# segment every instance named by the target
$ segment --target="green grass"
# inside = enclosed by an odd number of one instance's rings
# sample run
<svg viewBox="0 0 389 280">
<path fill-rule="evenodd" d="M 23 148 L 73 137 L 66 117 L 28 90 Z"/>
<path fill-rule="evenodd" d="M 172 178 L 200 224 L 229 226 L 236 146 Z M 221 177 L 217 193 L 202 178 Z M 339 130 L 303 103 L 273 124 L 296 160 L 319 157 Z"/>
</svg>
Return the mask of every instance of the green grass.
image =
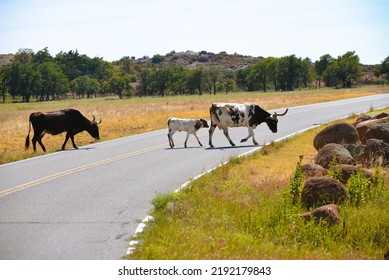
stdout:
<svg viewBox="0 0 389 280">
<path fill-rule="evenodd" d="M 383 180 L 387 180 L 387 168 L 380 171 L 375 180 L 381 185 L 375 190 L 369 191 L 364 187 L 363 203 L 355 203 L 355 197 L 361 197 L 356 194 L 341 206 L 342 224 L 329 226 L 325 222 L 305 221 L 299 216 L 307 210 L 294 200 L 290 192 L 297 187 L 289 187 L 291 182 L 299 188 L 300 175 L 296 174 L 296 165 L 303 154 L 303 164 L 312 161 L 316 152 L 312 147 L 313 137 L 322 127 L 307 132 L 292 139 L 268 146 L 262 151 L 245 158 L 232 159 L 229 163 L 200 178 L 178 193 L 159 194 L 153 201 L 155 207 L 151 213 L 155 218 L 137 238 L 141 244 L 128 259 L 383 259 L 383 255 L 389 248 L 389 189 Z M 356 176 L 347 188 L 355 188 L 355 184 L 366 180 Z"/>
</svg>

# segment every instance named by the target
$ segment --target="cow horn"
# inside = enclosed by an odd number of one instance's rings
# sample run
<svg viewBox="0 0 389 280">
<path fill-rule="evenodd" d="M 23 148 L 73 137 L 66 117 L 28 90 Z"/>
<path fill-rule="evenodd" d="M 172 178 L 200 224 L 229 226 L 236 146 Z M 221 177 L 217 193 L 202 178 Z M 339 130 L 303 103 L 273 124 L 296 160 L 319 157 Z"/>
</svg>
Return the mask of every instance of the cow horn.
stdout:
<svg viewBox="0 0 389 280">
<path fill-rule="evenodd" d="M 279 115 L 276 111 L 273 116 L 275 117 L 279 116 L 283 116 L 286 115 L 287 111 L 288 113 L 288 108 L 287 108 L 284 113 L 280 114 Z"/>
<path fill-rule="evenodd" d="M 92 113 L 93 118 L 92 122 L 95 122 L 95 117 Z"/>
<path fill-rule="evenodd" d="M 96 123 L 99 124 L 102 122 L 102 118 L 100 118 L 99 122 Z"/>
</svg>

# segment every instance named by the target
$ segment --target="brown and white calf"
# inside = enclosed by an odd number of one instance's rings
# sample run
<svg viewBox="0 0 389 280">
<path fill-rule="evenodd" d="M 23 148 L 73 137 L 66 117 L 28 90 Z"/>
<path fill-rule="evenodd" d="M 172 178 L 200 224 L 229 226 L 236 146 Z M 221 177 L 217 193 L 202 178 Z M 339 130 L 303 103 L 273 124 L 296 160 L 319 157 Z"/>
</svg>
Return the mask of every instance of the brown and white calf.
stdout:
<svg viewBox="0 0 389 280">
<path fill-rule="evenodd" d="M 200 146 L 203 146 L 200 141 L 196 133 L 201 127 L 207 128 L 209 127 L 207 121 L 204 119 L 187 119 L 173 118 L 169 118 L 168 121 L 168 136 L 170 147 L 173 148 L 174 146 L 173 138 L 172 137 L 175 132 L 179 131 L 179 132 L 183 131 L 187 132 L 187 134 L 186 139 L 184 145 L 186 149 L 187 146 L 187 141 L 189 137 L 190 134 L 193 134 L 196 138 Z"/>
</svg>

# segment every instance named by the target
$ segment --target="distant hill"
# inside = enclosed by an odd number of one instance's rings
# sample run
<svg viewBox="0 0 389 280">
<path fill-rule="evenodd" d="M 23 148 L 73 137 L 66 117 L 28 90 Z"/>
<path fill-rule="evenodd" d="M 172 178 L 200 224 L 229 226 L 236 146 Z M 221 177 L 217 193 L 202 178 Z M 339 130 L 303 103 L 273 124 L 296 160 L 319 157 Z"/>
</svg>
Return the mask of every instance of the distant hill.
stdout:
<svg viewBox="0 0 389 280">
<path fill-rule="evenodd" d="M 218 66 L 224 69 L 237 70 L 246 67 L 246 66 L 257 62 L 264 57 L 256 57 L 248 56 L 237 54 L 228 54 L 225 52 L 221 52 L 217 54 L 211 52 L 203 51 L 197 52 L 188 50 L 184 52 L 177 52 L 173 51 L 165 55 L 155 55 L 151 58 L 147 56 L 133 60 L 137 64 L 138 64 L 143 68 L 150 64 L 158 64 L 165 65 L 176 64 L 181 66 L 190 68 Z"/>
</svg>

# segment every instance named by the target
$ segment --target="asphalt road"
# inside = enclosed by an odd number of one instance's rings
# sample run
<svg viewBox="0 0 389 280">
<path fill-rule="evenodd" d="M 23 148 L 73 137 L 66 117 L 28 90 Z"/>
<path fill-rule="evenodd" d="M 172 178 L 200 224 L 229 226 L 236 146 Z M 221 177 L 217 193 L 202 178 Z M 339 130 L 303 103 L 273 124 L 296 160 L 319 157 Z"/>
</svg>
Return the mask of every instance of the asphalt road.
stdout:
<svg viewBox="0 0 389 280">
<path fill-rule="evenodd" d="M 247 136 L 247 128 L 230 129 L 230 137 L 239 146 L 231 147 L 221 131 L 215 130 L 213 142 L 216 148 L 208 149 L 208 131 L 204 128 L 197 133 L 205 147 L 199 147 L 194 137 L 190 137 L 187 149 L 182 148 L 186 133 L 177 133 L 173 136 L 177 148 L 169 149 L 166 129 L 94 144 L 82 147 L 78 150 L 72 149 L 0 166 L 0 259 L 68 259 L 72 260 L 85 259 L 120 259 L 126 254 L 128 239 L 132 237 L 140 221 L 146 217 L 151 207 L 150 201 L 158 194 L 173 191 L 186 181 L 232 157 L 257 149 L 250 140 L 241 146 L 240 139 Z M 273 135 L 264 123 L 255 130 L 256 139 L 262 145 L 316 125 L 353 114 L 368 111 L 372 108 L 389 107 L 389 93 L 372 96 L 290 108 L 287 115 L 279 118 L 278 133 Z M 276 111 L 282 112 L 284 107 Z"/>
</svg>

